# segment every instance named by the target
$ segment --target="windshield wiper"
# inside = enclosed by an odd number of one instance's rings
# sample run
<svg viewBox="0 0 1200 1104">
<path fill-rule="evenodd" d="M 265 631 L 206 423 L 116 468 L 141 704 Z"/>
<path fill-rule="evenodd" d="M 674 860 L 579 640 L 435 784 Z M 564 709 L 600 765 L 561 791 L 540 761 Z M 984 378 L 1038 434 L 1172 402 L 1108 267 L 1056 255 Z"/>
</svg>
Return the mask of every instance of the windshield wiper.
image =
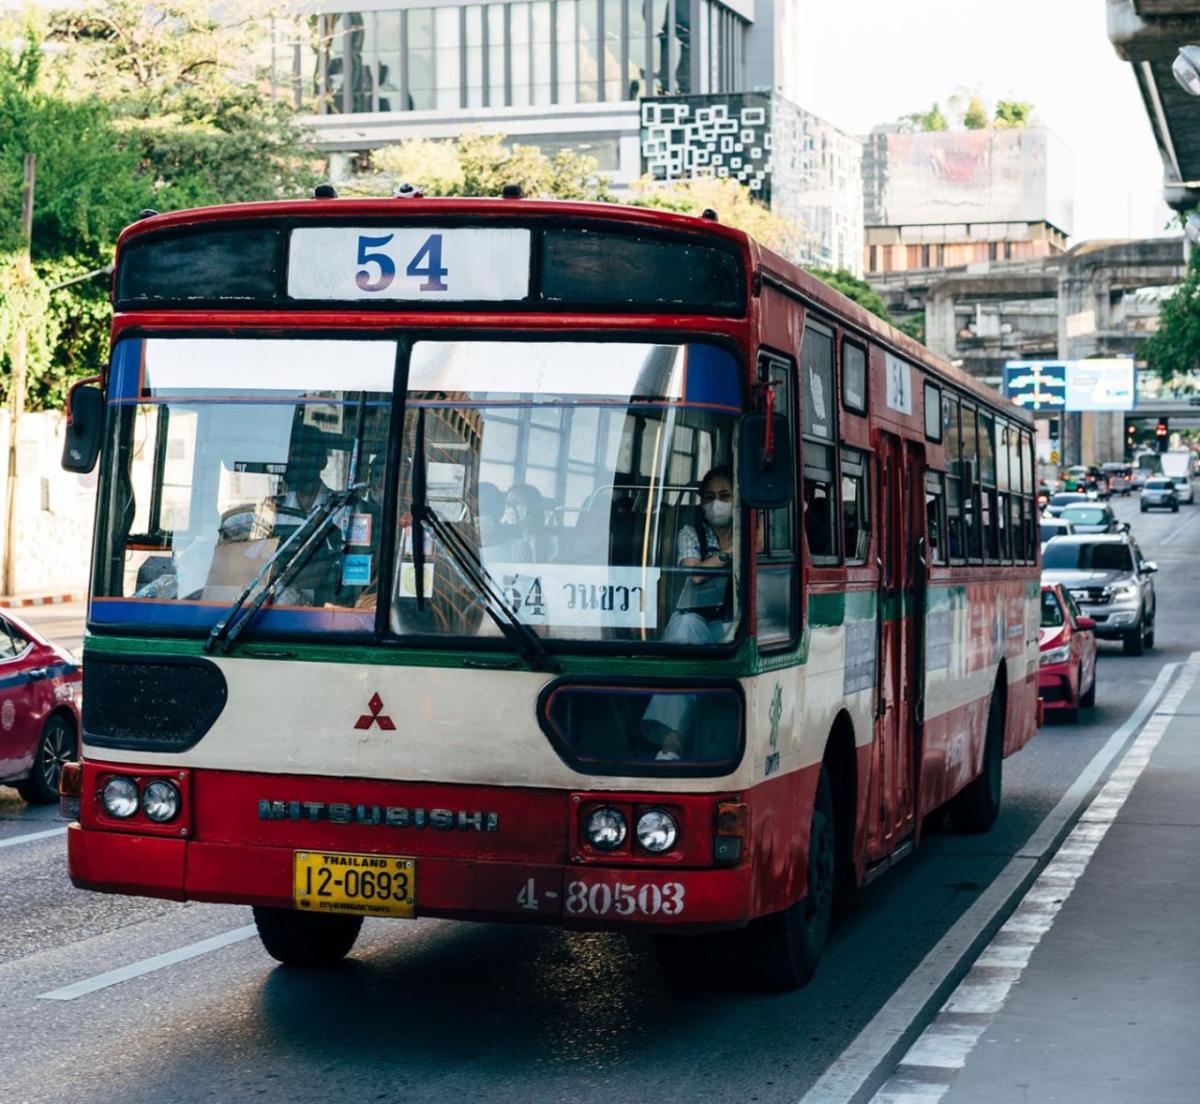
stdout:
<svg viewBox="0 0 1200 1104">
<path fill-rule="evenodd" d="M 535 630 L 520 620 L 504 597 L 474 549 L 429 506 L 426 500 L 427 488 L 424 447 L 424 409 L 419 409 L 415 436 L 412 480 L 413 500 L 411 507 L 414 575 L 418 609 L 423 609 L 425 556 L 424 551 L 424 529 L 427 525 L 441 543 L 466 580 L 484 600 L 484 609 L 531 669 L 557 673 L 561 668 L 549 653 Z"/>
<path fill-rule="evenodd" d="M 268 559 L 255 577 L 242 591 L 220 620 L 214 625 L 205 642 L 203 651 L 210 654 L 225 635 L 235 617 L 255 590 L 274 568 L 316 522 L 317 527 L 292 558 L 287 559 L 284 570 L 301 566 L 300 555 L 310 549 L 313 537 L 323 534 L 335 503 L 344 505 L 352 492 L 348 490 L 336 493 L 314 506 L 295 530 Z M 265 588 L 242 620 L 246 620 L 260 607 L 269 588 Z M 231 630 L 222 650 L 226 652 L 235 634 Z"/>
<path fill-rule="evenodd" d="M 304 565 L 338 514 L 366 484 L 356 482 L 365 423 L 365 392 L 360 392 L 356 435 L 351 455 L 346 487 L 314 505 L 300 525 L 269 558 L 252 581 L 246 586 L 220 620 L 214 625 L 202 648 L 209 655 L 220 641 L 223 653 L 227 653 L 235 640 L 267 601 L 272 599 Z M 262 588 L 242 617 L 234 625 L 233 620 L 252 594 L 277 564 L 282 563 L 282 567 L 270 584 Z M 285 554 L 298 543 L 297 550 L 285 559 Z M 300 539 L 311 527 L 311 531 L 301 544 Z"/>
</svg>

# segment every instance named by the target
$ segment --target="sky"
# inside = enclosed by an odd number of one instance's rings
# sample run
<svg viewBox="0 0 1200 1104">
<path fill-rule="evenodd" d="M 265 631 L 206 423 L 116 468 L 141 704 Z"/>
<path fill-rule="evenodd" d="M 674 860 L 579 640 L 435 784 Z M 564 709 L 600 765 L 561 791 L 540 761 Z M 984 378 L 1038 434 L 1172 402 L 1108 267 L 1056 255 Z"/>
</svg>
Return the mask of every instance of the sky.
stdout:
<svg viewBox="0 0 1200 1104">
<path fill-rule="evenodd" d="M 986 100 L 1015 99 L 1034 103 L 1036 121 L 1054 131 L 1073 152 L 1075 178 L 1073 243 L 1089 239 L 1155 236 L 1179 231 L 1166 225 L 1172 214 L 1162 201 L 1162 164 L 1130 65 L 1118 58 L 1106 34 L 1105 0 L 799 0 L 801 33 L 799 103 L 844 131 L 864 135 L 874 126 L 929 107 L 958 91 L 981 94 Z"/>
</svg>

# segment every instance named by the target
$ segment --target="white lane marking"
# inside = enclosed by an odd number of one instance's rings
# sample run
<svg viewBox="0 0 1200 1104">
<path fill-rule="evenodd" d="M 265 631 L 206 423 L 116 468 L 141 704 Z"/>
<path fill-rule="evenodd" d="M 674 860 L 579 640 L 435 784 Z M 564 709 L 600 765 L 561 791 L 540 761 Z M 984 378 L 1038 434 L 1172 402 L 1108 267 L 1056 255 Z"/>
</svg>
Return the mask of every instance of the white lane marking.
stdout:
<svg viewBox="0 0 1200 1104">
<path fill-rule="evenodd" d="M 22 835 L 0 839 L 0 848 L 3 848 L 37 840 L 54 837 L 66 834 L 67 826 L 57 828 L 28 833 Z"/>
<path fill-rule="evenodd" d="M 872 1104 L 935 1104 L 950 1089 L 955 1074 L 964 1067 L 972 1049 L 1000 1010 L 1042 936 L 1050 928 L 1116 818 L 1182 702 L 1200 674 L 1200 652 L 1193 652 L 1174 687 L 1142 729 L 1110 779 L 1088 806 L 1061 849 L 1071 851 L 1068 861 L 1052 860 L 931 1023 L 904 1056 L 893 1075 L 872 1098 Z M 1009 955 L 1025 960 L 1018 965 L 996 967 L 994 962 Z M 953 1018 L 965 1014 L 973 1014 L 969 1029 Z"/>
<path fill-rule="evenodd" d="M 43 994 L 39 994 L 39 999 L 62 1001 L 72 1000 L 136 977 L 144 975 L 211 952 L 244 940 L 256 934 L 255 925 L 247 925 L 195 943 L 118 968 Z"/>
<path fill-rule="evenodd" d="M 1200 517 L 1200 513 L 1194 513 L 1191 517 L 1185 521 L 1159 542 L 1160 545 L 1165 545 L 1170 543 L 1174 540 L 1191 524 Z"/>
<path fill-rule="evenodd" d="M 894 1066 L 911 1036 L 912 1025 L 922 1018 L 957 966 L 970 953 L 997 915 L 1008 908 L 1078 808 L 1097 779 L 1159 701 L 1180 664 L 1166 664 L 1135 710 L 1098 752 L 1024 846 L 927 955 L 851 1043 L 804 1095 L 799 1104 L 845 1104 L 863 1092 L 883 1068 Z M 1027 914 L 1014 918 L 1017 925 L 1030 924 Z M 1064 845 L 1057 857 L 1071 854 Z M 1086 833 L 1092 827 L 1084 824 L 1081 828 Z"/>
</svg>

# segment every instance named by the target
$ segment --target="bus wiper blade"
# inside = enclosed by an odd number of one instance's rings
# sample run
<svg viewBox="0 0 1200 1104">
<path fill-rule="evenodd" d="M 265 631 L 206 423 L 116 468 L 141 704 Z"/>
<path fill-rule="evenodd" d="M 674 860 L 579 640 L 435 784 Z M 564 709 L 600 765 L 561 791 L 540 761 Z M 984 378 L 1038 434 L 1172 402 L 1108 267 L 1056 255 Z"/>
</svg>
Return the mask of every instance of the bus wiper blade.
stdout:
<svg viewBox="0 0 1200 1104">
<path fill-rule="evenodd" d="M 266 561 L 251 582 L 247 584 L 220 620 L 213 626 L 203 647 L 205 653 L 210 654 L 229 628 L 233 620 L 254 591 L 269 574 L 276 564 L 298 543 L 307 530 L 325 512 L 329 499 L 313 507 L 299 525 Z"/>
<path fill-rule="evenodd" d="M 221 642 L 223 653 L 227 653 L 237 638 L 268 600 L 273 601 L 275 596 L 305 564 L 331 525 L 336 516 L 366 484 L 354 484 L 341 491 L 335 492 L 312 509 L 297 531 L 299 533 L 312 524 L 312 531 L 296 551 L 283 561 L 278 574 L 271 583 L 260 591 L 241 618 L 226 632 Z M 291 536 L 271 558 L 260 574 L 260 578 L 271 565 L 280 561 L 282 554 L 293 541 Z M 217 625 L 206 642 L 205 651 L 211 651 L 222 625 Z M 240 600 L 222 624 L 226 623 L 244 599 Z"/>
<path fill-rule="evenodd" d="M 427 525 L 435 534 L 467 580 L 484 599 L 484 609 L 505 636 L 533 670 L 558 672 L 561 668 L 549 653 L 535 630 L 521 621 L 508 603 L 478 556 L 462 537 L 442 520 L 433 509 L 423 502 L 415 502 L 412 507 L 413 519 L 423 525 Z"/>
</svg>

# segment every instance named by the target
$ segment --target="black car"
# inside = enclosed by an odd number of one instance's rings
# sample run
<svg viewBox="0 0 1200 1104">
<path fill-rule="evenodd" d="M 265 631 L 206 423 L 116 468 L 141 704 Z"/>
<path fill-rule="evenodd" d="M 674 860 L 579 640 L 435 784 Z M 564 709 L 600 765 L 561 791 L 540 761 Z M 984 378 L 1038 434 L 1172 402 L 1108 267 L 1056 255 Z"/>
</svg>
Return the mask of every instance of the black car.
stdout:
<svg viewBox="0 0 1200 1104">
<path fill-rule="evenodd" d="M 1153 577 L 1158 565 L 1144 559 L 1136 542 L 1128 533 L 1089 536 L 1075 535 L 1056 538 L 1047 544 L 1043 552 L 1043 583 L 1062 583 L 1083 613 L 1094 620 L 1097 639 L 1122 640 L 1126 655 L 1139 655 L 1154 644 L 1156 605 Z"/>
</svg>

